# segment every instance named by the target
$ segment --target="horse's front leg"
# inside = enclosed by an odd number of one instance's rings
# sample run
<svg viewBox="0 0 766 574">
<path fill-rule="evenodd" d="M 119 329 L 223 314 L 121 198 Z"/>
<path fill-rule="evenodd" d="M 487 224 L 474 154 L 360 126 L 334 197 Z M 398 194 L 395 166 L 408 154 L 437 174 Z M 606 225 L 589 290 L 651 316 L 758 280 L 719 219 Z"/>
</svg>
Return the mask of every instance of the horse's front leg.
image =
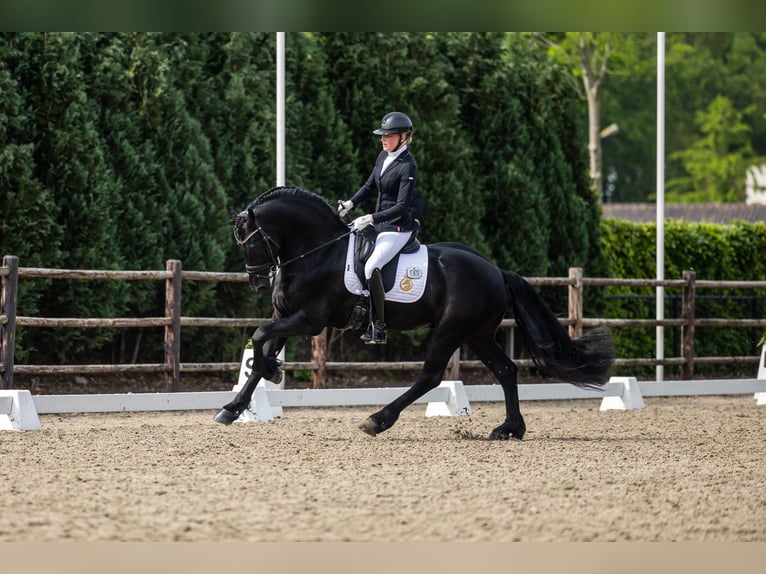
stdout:
<svg viewBox="0 0 766 574">
<path fill-rule="evenodd" d="M 281 361 L 277 358 L 279 354 L 286 342 L 286 338 L 280 338 L 267 341 L 263 349 L 264 364 L 262 378 L 268 381 L 275 382 L 280 372 Z"/>
<path fill-rule="evenodd" d="M 273 321 L 258 328 L 252 337 L 253 345 L 253 368 L 246 382 L 231 402 L 218 411 L 214 418 L 216 422 L 227 425 L 232 424 L 249 405 L 256 387 L 261 378 L 272 379 L 277 371 L 276 355 L 279 351 L 288 337 L 299 335 L 313 335 L 321 331 L 321 326 L 318 330 L 306 318 L 301 312 L 288 317 Z"/>
</svg>

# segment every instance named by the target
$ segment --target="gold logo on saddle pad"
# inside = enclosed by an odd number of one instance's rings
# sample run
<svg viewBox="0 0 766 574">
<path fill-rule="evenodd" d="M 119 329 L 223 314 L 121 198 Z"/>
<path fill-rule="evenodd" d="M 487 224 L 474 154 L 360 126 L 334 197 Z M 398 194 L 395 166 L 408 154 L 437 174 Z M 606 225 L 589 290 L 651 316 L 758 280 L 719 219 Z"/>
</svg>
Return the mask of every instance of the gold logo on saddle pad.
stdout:
<svg viewBox="0 0 766 574">
<path fill-rule="evenodd" d="M 399 283 L 399 287 L 403 292 L 407 292 L 411 291 L 414 287 L 413 279 L 418 280 L 422 279 L 423 275 L 423 270 L 419 267 L 411 267 L 406 269 L 405 275 L 404 275 Z"/>
</svg>

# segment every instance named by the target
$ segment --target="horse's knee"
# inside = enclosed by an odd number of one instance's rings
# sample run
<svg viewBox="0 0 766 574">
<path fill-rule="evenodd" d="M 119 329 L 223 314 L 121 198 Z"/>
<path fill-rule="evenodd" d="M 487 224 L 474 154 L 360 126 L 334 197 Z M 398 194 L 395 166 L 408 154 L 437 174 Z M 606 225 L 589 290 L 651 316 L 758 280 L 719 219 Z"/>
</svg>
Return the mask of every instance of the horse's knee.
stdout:
<svg viewBox="0 0 766 574">
<path fill-rule="evenodd" d="M 264 360 L 262 377 L 268 381 L 275 381 L 280 373 L 280 368 L 283 362 L 276 357 L 269 356 L 265 356 Z"/>
</svg>

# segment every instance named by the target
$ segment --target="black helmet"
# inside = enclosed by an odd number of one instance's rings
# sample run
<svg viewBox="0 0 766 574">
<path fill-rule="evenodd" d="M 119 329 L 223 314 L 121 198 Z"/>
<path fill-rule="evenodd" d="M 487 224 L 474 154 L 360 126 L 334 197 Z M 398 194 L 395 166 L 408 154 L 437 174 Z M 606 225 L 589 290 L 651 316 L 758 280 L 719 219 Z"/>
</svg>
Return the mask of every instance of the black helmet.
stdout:
<svg viewBox="0 0 766 574">
<path fill-rule="evenodd" d="M 413 125 L 411 120 L 406 114 L 399 112 L 392 112 L 385 115 L 381 121 L 380 127 L 372 132 L 377 135 L 398 134 L 406 133 L 411 135 L 413 131 Z"/>
</svg>

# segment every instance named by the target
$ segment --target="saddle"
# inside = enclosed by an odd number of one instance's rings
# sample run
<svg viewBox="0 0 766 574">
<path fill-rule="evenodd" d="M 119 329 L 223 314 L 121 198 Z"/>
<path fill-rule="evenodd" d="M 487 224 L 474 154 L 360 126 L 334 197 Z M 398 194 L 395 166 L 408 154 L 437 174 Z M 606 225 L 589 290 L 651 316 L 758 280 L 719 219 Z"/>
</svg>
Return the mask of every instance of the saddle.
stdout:
<svg viewBox="0 0 766 574">
<path fill-rule="evenodd" d="M 366 280 L 364 270 L 366 261 L 368 260 L 374 248 L 377 233 L 372 226 L 369 226 L 362 231 L 356 234 L 356 238 L 354 254 L 354 270 L 363 286 L 366 284 Z M 420 227 L 419 222 L 415 220 L 418 225 L 408 241 L 392 260 L 385 264 L 381 270 L 381 274 L 385 292 L 390 291 L 396 279 L 396 271 L 399 259 L 402 254 L 408 254 L 415 253 L 419 250 L 421 245 L 417 238 Z"/>
</svg>

